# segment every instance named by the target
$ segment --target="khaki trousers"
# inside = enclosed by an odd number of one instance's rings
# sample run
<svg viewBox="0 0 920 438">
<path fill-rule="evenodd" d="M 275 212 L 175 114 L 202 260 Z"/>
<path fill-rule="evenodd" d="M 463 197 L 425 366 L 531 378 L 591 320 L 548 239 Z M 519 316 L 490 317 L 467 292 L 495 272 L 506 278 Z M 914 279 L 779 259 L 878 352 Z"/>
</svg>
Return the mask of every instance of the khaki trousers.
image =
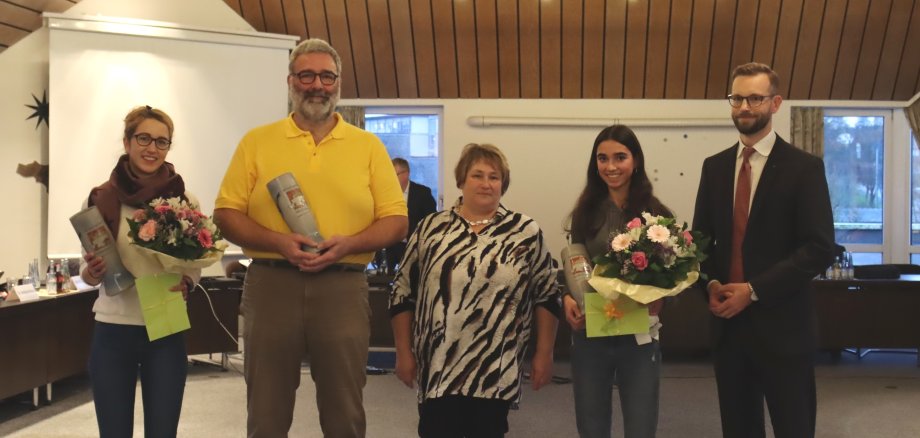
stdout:
<svg viewBox="0 0 920 438">
<path fill-rule="evenodd" d="M 244 374 L 247 385 L 248 437 L 253 438 L 286 437 L 292 423 L 296 392 L 300 382 L 302 360 L 309 355 L 312 380 L 315 384 L 320 424 L 326 438 L 352 438 L 365 436 L 366 426 L 363 398 L 370 331 L 370 313 L 366 275 L 362 272 L 336 272 L 304 273 L 291 268 L 254 265 L 250 267 L 245 279 L 241 308 L 244 319 Z"/>
</svg>

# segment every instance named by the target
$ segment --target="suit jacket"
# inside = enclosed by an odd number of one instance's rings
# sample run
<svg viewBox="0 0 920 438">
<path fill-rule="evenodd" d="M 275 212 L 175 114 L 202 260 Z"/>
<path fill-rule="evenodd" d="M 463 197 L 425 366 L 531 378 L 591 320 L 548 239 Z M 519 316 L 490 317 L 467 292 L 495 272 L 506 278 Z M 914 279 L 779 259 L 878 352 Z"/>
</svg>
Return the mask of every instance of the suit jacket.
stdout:
<svg viewBox="0 0 920 438">
<path fill-rule="evenodd" d="M 723 330 L 741 330 L 755 346 L 774 352 L 801 352 L 813 349 L 815 342 L 815 325 L 814 306 L 809 282 L 832 262 L 835 247 L 832 209 L 822 160 L 791 145 L 778 136 L 768 158 L 753 197 L 742 250 L 745 280 L 750 282 L 759 299 L 733 318 L 727 320 L 713 316 L 713 343 L 717 347 Z M 731 147 L 706 159 L 704 163 L 696 203 L 693 228 L 713 237 L 709 257 L 701 268 L 712 279 L 728 282 L 732 240 L 735 167 L 738 143 Z"/>
<path fill-rule="evenodd" d="M 426 186 L 410 181 L 409 183 L 407 203 L 408 209 L 408 219 L 409 225 L 407 238 L 413 234 L 418 224 L 423 218 L 432 213 L 436 212 L 436 203 L 433 197 L 431 189 Z M 386 248 L 387 267 L 391 270 L 401 261 L 405 251 L 405 242 L 400 241 Z"/>
</svg>

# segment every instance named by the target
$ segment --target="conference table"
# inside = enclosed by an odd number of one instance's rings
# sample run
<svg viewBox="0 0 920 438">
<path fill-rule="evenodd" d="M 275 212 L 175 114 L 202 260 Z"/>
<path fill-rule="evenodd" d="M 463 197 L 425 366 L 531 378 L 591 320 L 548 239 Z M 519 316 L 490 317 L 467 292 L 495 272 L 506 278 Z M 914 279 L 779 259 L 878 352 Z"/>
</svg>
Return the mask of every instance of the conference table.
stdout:
<svg viewBox="0 0 920 438">
<path fill-rule="evenodd" d="M 99 293 L 96 289 L 80 292 L 75 291 L 54 295 L 41 295 L 39 300 L 30 302 L 6 301 L 0 302 L 0 399 L 31 391 L 33 407 L 40 406 L 39 393 L 43 386 L 46 390 L 46 402 L 52 402 L 52 382 L 86 373 L 94 322 L 92 306 Z M 220 365 L 226 370 L 227 354 L 239 351 L 236 339 L 238 331 L 238 315 L 242 285 L 239 280 L 220 278 L 203 278 L 200 283 L 209 293 L 205 294 L 198 290 L 190 294 L 187 304 L 192 328 L 185 333 L 188 355 L 220 353 L 221 357 Z"/>
</svg>

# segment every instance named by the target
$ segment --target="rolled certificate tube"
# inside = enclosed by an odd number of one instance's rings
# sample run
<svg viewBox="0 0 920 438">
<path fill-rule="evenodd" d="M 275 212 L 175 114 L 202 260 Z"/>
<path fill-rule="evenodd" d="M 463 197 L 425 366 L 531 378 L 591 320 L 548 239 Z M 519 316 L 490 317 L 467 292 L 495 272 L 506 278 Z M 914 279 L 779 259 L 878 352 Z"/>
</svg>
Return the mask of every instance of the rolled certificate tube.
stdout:
<svg viewBox="0 0 920 438">
<path fill-rule="evenodd" d="M 289 228 L 294 232 L 308 237 L 318 244 L 324 240 L 318 231 L 316 221 L 311 209 L 292 173 L 285 173 L 268 182 L 267 187 L 276 205 Z M 302 245 L 303 251 L 318 252 L 318 248 Z"/>
<path fill-rule="evenodd" d="M 588 283 L 593 268 L 585 246 L 581 244 L 571 244 L 562 249 L 561 256 L 563 263 L 564 276 L 566 285 L 565 285 L 569 292 L 579 305 L 580 309 L 584 312 L 584 294 L 588 292 L 593 292 L 594 290 Z"/>
<path fill-rule="evenodd" d="M 103 288 L 106 295 L 113 296 L 133 286 L 135 278 L 123 265 L 117 250 L 116 241 L 104 221 L 102 216 L 97 207 L 93 206 L 74 215 L 70 219 L 72 225 L 78 235 L 84 249 L 104 259 L 106 266 L 106 272 L 102 280 Z"/>
</svg>

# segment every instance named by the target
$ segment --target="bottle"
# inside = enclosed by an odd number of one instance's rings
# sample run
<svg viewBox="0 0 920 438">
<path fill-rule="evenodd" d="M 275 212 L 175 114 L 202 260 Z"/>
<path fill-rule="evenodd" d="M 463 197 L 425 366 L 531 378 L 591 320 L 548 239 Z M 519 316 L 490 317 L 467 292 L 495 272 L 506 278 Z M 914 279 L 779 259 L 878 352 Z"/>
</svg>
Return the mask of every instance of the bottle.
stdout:
<svg viewBox="0 0 920 438">
<path fill-rule="evenodd" d="M 48 268 L 46 274 L 46 289 L 48 293 L 53 293 L 57 290 L 56 285 L 57 283 L 54 268 L 54 264 L 53 260 L 49 260 Z"/>
<path fill-rule="evenodd" d="M 70 280 L 71 276 L 69 266 L 69 259 L 61 259 L 61 266 L 62 278 L 64 284 L 61 289 L 65 291 L 70 289 L 71 282 Z"/>
<path fill-rule="evenodd" d="M 64 282 L 65 282 L 60 261 L 55 264 L 55 271 L 54 275 L 56 284 L 55 285 L 55 290 L 58 294 L 64 292 Z"/>
</svg>

